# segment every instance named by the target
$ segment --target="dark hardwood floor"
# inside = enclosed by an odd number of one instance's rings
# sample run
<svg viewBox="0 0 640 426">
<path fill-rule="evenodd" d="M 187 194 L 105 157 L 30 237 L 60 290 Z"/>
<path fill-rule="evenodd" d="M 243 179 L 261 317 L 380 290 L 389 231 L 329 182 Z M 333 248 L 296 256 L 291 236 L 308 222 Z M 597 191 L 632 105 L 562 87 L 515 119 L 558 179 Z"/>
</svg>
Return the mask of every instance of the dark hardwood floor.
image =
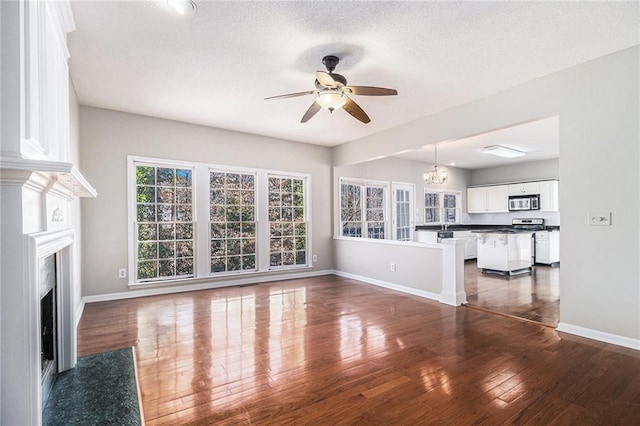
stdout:
<svg viewBox="0 0 640 426">
<path fill-rule="evenodd" d="M 551 328 L 463 307 L 455 308 L 425 299 L 334 276 L 327 276 L 256 285 L 88 304 L 79 326 L 79 351 L 82 355 L 135 345 L 146 424 L 513 424 L 637 424 L 640 417 L 640 352 L 556 332 Z"/>
<path fill-rule="evenodd" d="M 465 262 L 465 289 L 469 305 L 494 312 L 509 315 L 555 327 L 559 321 L 559 299 L 560 295 L 559 268 L 540 265 L 535 265 L 531 274 L 507 277 L 489 273 L 481 273 L 474 259 Z"/>
</svg>

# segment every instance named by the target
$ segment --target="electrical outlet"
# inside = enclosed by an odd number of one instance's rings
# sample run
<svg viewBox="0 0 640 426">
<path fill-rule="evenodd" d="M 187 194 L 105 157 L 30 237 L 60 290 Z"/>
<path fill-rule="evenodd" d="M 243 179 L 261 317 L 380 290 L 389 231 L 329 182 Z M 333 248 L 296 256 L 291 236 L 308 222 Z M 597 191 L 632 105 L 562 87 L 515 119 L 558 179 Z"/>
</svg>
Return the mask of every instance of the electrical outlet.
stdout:
<svg viewBox="0 0 640 426">
<path fill-rule="evenodd" d="M 396 265 L 395 263 L 391 263 L 390 266 L 390 271 L 392 272 L 396 272 Z"/>
<path fill-rule="evenodd" d="M 318 260 L 318 256 L 314 254 L 312 257 L 313 262 L 317 262 Z"/>
<path fill-rule="evenodd" d="M 122 268 L 118 270 L 118 277 L 121 278 L 126 278 L 127 272 L 125 268 Z"/>
</svg>

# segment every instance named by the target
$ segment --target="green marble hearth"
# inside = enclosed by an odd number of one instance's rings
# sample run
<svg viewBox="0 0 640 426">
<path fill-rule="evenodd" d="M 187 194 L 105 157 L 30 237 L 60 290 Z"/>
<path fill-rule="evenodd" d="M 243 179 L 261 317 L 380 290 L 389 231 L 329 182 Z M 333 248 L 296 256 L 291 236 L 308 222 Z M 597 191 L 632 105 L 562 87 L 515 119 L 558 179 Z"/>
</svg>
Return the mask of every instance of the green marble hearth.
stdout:
<svg viewBox="0 0 640 426">
<path fill-rule="evenodd" d="M 133 347 L 91 355 L 79 358 L 76 368 L 59 374 L 54 384 L 49 398 L 43 411 L 43 425 L 142 425 L 134 362 Z"/>
</svg>

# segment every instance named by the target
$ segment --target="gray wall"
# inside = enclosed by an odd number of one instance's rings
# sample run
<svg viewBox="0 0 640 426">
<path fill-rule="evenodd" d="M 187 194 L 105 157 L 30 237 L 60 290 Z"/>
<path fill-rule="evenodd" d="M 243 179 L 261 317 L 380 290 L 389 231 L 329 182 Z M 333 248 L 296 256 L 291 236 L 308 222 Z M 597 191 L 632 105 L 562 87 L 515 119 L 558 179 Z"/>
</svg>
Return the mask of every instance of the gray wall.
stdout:
<svg viewBox="0 0 640 426">
<path fill-rule="evenodd" d="M 638 118 L 640 114 L 639 77 L 640 47 L 636 46 L 518 86 L 508 90 L 336 147 L 334 151 L 334 165 L 356 163 L 446 140 L 457 139 L 513 124 L 559 114 L 561 196 L 560 201 L 562 237 L 560 323 L 600 337 L 611 335 L 629 339 L 637 346 L 640 335 L 640 167 Z M 612 226 L 592 227 L 587 225 L 587 214 L 596 211 L 612 212 Z M 598 170 L 607 171 L 604 176 Z"/>
<path fill-rule="evenodd" d="M 96 199 L 82 199 L 83 255 L 83 296 L 128 292 L 127 280 L 118 278 L 118 269 L 126 267 L 128 258 L 127 209 L 127 154 L 176 160 L 205 162 L 217 164 L 307 173 L 311 174 L 312 232 L 312 252 L 319 257 L 314 266 L 316 270 L 333 269 L 331 230 L 331 152 L 329 148 L 210 128 L 172 121 L 82 106 L 80 112 L 81 161 L 83 173 L 99 194 Z"/>
<path fill-rule="evenodd" d="M 560 164 L 559 159 L 551 159 L 549 160 L 536 161 L 496 167 L 473 170 L 471 172 L 471 185 L 499 184 L 503 183 L 534 180 L 541 180 L 553 178 L 559 178 L 560 168 Z"/>
</svg>

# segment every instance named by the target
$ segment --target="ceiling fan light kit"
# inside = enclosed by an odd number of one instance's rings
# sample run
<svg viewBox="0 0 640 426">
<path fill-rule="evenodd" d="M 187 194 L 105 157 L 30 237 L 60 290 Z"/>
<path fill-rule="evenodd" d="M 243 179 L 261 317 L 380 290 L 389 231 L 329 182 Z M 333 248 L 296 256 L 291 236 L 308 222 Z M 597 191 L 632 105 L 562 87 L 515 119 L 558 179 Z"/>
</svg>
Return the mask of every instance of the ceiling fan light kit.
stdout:
<svg viewBox="0 0 640 426">
<path fill-rule="evenodd" d="M 347 81 L 345 77 L 339 74 L 332 72 L 339 62 L 339 58 L 333 55 L 329 55 L 324 57 L 322 61 L 328 71 L 316 71 L 315 86 L 317 90 L 292 93 L 264 98 L 265 100 L 289 98 L 313 94 L 317 95 L 314 103 L 310 106 L 301 119 L 301 123 L 305 123 L 317 113 L 321 109 L 325 109 L 332 113 L 335 109 L 343 109 L 349 114 L 363 123 L 369 123 L 371 120 L 361 107 L 347 95 L 386 96 L 397 95 L 396 89 L 391 89 L 369 86 L 347 86 Z"/>
<path fill-rule="evenodd" d="M 345 92 L 336 91 L 327 89 L 322 91 L 318 92 L 316 96 L 316 101 L 321 107 L 326 109 L 332 112 L 336 109 L 341 109 L 348 99 L 344 93 Z"/>
</svg>

